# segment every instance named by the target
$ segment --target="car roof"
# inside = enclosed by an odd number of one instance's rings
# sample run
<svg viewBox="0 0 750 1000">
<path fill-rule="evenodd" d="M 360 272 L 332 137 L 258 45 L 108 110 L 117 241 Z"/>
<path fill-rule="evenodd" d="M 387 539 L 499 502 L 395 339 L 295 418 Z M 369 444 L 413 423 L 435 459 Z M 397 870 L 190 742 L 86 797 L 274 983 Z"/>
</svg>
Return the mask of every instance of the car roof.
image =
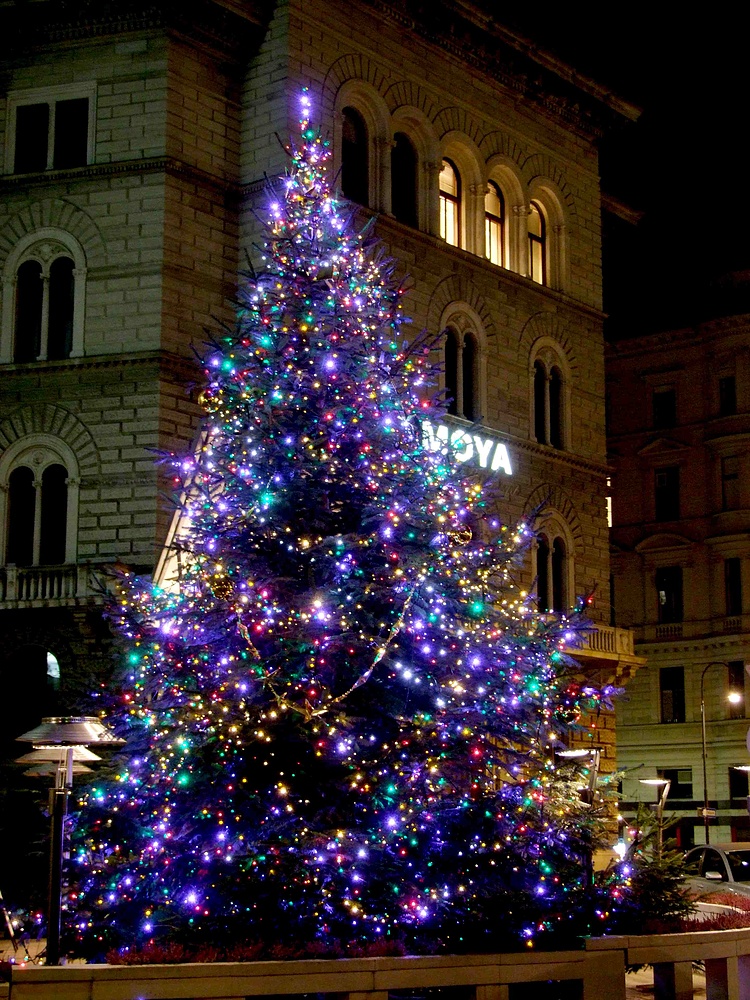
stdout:
<svg viewBox="0 0 750 1000">
<path fill-rule="evenodd" d="M 713 843 L 706 845 L 696 845 L 692 850 L 704 847 L 716 848 L 723 851 L 750 850 L 750 841 L 746 842 L 727 842 Z"/>
</svg>

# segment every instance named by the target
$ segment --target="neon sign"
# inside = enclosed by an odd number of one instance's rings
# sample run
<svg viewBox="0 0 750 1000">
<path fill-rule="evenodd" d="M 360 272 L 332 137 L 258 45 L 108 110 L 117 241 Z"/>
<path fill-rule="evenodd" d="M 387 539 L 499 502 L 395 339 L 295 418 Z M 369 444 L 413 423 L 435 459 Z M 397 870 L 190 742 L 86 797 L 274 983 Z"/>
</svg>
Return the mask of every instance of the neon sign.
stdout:
<svg viewBox="0 0 750 1000">
<path fill-rule="evenodd" d="M 441 423 L 434 426 L 430 421 L 424 420 L 421 425 L 422 429 L 422 444 L 427 450 L 445 453 L 450 451 L 455 461 L 462 463 L 471 462 L 480 468 L 495 472 L 501 470 L 507 475 L 513 474 L 507 447 L 495 439 L 481 436 L 465 428 L 451 428 Z"/>
</svg>

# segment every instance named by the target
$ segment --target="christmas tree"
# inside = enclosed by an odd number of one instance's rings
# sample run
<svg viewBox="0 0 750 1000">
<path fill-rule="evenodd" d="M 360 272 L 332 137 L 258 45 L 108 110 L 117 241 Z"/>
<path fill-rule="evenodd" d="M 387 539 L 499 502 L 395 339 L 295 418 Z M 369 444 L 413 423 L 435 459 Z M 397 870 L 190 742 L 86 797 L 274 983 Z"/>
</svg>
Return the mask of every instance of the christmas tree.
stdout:
<svg viewBox="0 0 750 1000">
<path fill-rule="evenodd" d="M 584 687 L 563 649 L 574 640 L 577 621 L 537 614 L 514 580 L 530 526 L 506 529 L 494 518 L 493 476 L 468 477 L 448 443 L 423 439 L 424 421 L 439 422 L 445 407 L 436 388 L 435 342 L 401 333 L 403 290 L 368 227 L 358 229 L 349 210 L 332 196 L 324 175 L 329 145 L 310 124 L 310 98 L 302 97 L 301 141 L 291 148 L 288 175 L 276 183 L 261 264 L 242 288 L 236 329 L 218 335 L 205 354 L 204 423 L 199 450 L 174 460 L 175 494 L 181 495 L 180 578 L 176 589 L 125 576 L 113 617 L 123 648 L 122 686 L 108 720 L 128 742 L 111 776 L 93 785 L 82 798 L 71 874 L 72 928 L 84 952 L 167 940 L 214 944 L 323 942 L 320 947 L 355 955 L 386 941 L 405 949 L 497 948 L 573 919 L 587 887 L 593 813 L 578 794 L 581 767 L 558 758 L 582 712 L 599 706 L 603 693 Z"/>
</svg>

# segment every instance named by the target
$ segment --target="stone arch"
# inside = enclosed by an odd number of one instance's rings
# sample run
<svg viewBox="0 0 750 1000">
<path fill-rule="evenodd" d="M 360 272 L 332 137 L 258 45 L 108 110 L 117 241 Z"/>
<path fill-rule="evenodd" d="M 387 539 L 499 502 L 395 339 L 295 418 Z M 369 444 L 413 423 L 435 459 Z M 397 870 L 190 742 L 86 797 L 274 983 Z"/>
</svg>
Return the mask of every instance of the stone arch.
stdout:
<svg viewBox="0 0 750 1000">
<path fill-rule="evenodd" d="M 345 83 L 356 80 L 368 83 L 381 97 L 385 97 L 387 84 L 384 76 L 377 64 L 361 53 L 349 53 L 342 56 L 329 67 L 322 87 L 321 100 L 321 120 L 332 120 L 337 97 L 341 88 Z"/>
<path fill-rule="evenodd" d="M 578 366 L 571 335 L 567 324 L 560 316 L 555 313 L 543 311 L 535 314 L 529 319 L 523 328 L 519 342 L 519 349 L 522 358 L 527 358 L 531 364 L 535 344 L 541 340 L 547 339 L 555 344 L 563 354 L 566 360 L 571 377 L 575 376 Z"/>
<path fill-rule="evenodd" d="M 486 161 L 494 157 L 501 157 L 515 164 L 520 172 L 524 165 L 524 153 L 520 146 L 506 133 L 500 131 L 496 131 L 487 134 L 482 137 L 478 144 Z"/>
<path fill-rule="evenodd" d="M 537 527 L 542 528 L 545 510 L 549 510 L 551 515 L 558 514 L 564 521 L 570 531 L 570 535 L 577 548 L 582 544 L 583 533 L 579 517 L 573 502 L 566 492 L 559 487 L 548 483 L 542 483 L 533 490 L 527 498 L 523 509 L 524 517 L 530 517 L 534 512 L 539 511 Z"/>
<path fill-rule="evenodd" d="M 535 183 L 543 185 L 547 182 L 551 182 L 551 186 L 558 192 L 561 202 L 566 208 L 570 215 L 576 215 L 576 204 L 572 190 L 563 171 L 547 156 L 543 154 L 533 154 L 527 158 L 523 165 L 523 172 L 529 184 Z"/>
<path fill-rule="evenodd" d="M 483 132 L 478 122 L 463 109 L 456 107 L 442 108 L 433 119 L 433 125 L 440 139 L 450 133 L 460 133 L 469 138 L 479 150 L 483 137 Z"/>
<path fill-rule="evenodd" d="M 47 435 L 59 439 L 67 445 L 76 457 L 81 478 L 93 477 L 97 475 L 100 467 L 98 449 L 90 432 L 80 419 L 65 408 L 51 404 L 30 404 L 19 408 L 16 412 L 0 422 L 0 453 L 4 451 L 21 439 L 33 435 Z"/>
<path fill-rule="evenodd" d="M 72 203 L 61 199 L 48 199 L 43 201 L 36 202 L 24 208 L 6 223 L 0 230 L 0 269 L 4 268 L 5 260 L 21 241 L 41 230 L 58 230 L 69 233 L 80 244 L 89 266 L 104 264 L 106 257 L 106 248 L 99 229 L 88 214 Z"/>
<path fill-rule="evenodd" d="M 402 107 L 408 107 L 416 109 L 429 121 L 433 121 L 437 113 L 437 107 L 432 98 L 416 83 L 406 80 L 401 80 L 393 84 L 386 90 L 384 97 L 391 113 Z"/>
<path fill-rule="evenodd" d="M 478 317 L 485 335 L 488 339 L 495 335 L 495 326 L 488 306 L 483 297 L 472 283 L 462 275 L 452 274 L 442 280 L 434 289 L 429 301 L 427 313 L 427 327 L 430 331 L 439 332 L 441 320 L 451 305 L 457 302 L 465 303 Z"/>
</svg>

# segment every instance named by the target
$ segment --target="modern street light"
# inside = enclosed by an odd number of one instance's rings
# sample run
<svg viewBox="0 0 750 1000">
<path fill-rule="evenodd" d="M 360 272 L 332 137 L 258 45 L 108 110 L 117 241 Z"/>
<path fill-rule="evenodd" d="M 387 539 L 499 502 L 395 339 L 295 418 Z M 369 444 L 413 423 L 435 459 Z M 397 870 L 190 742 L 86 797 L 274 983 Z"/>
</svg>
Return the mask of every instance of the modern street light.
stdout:
<svg viewBox="0 0 750 1000">
<path fill-rule="evenodd" d="M 68 797 L 72 789 L 73 774 L 89 769 L 83 761 L 99 758 L 85 749 L 87 744 L 115 746 L 124 742 L 116 737 L 95 717 L 69 717 L 43 717 L 41 725 L 18 737 L 19 741 L 32 743 L 36 749 L 20 758 L 19 762 L 32 764 L 31 773 L 37 775 L 53 775 L 55 780 L 50 793 L 51 830 L 46 965 L 58 965 L 60 960 L 62 869 L 64 831 Z"/>
<path fill-rule="evenodd" d="M 652 779 L 639 779 L 640 783 L 651 786 L 661 788 L 656 808 L 657 830 L 657 856 L 661 858 L 663 843 L 663 815 L 666 802 L 671 786 L 671 779 L 657 778 Z"/>
<path fill-rule="evenodd" d="M 707 779 L 707 751 L 706 728 L 706 715 L 704 691 L 705 674 L 713 666 L 727 667 L 726 661 L 711 661 L 704 667 L 701 675 L 700 690 L 701 731 L 702 741 L 702 763 L 704 796 L 703 815 L 705 843 L 710 844 L 709 822 L 711 813 L 709 803 Z M 742 700 L 742 694 L 737 691 L 730 691 L 727 697 L 730 702 L 736 704 Z"/>
</svg>

